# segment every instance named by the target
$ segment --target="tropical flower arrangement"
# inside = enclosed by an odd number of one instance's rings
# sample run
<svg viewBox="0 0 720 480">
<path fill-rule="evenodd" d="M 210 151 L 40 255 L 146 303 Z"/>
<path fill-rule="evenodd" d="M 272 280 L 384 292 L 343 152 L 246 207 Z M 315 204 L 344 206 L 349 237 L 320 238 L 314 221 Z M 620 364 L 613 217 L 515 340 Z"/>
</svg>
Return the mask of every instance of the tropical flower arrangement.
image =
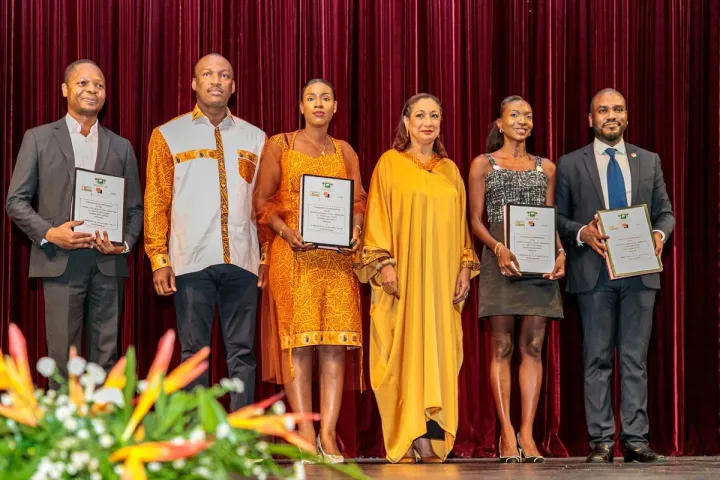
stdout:
<svg viewBox="0 0 720 480">
<path fill-rule="evenodd" d="M 0 415 L 0 471 L 6 479 L 105 479 L 140 480 L 148 478 L 167 479 L 225 479 L 233 476 L 265 478 L 276 477 L 305 478 L 303 461 L 323 464 L 322 460 L 309 453 L 314 447 L 294 431 L 296 422 L 318 419 L 316 415 L 286 413 L 280 394 L 228 414 L 217 399 L 231 391 L 242 391 L 244 385 L 237 379 L 225 379 L 211 388 L 196 387 L 191 393 L 181 390 L 208 368 L 209 347 L 203 349 L 167 374 L 175 342 L 175 333 L 171 329 L 160 340 L 157 353 L 145 380 L 137 381 L 135 349 L 130 348 L 108 374 L 98 365 L 86 362 L 71 348 L 67 380 L 61 377 L 53 360 L 46 357 L 37 362 L 37 372 L 60 383 L 60 389 L 44 391 L 34 387 L 28 362 L 25 337 L 14 323 L 9 325 L 9 355 L 0 355 Z M 366 478 L 356 466 L 324 464 L 353 478 Z M 276 455 L 295 460 L 291 468 L 284 468 L 275 461 Z M 280 437 L 289 443 L 271 443 L 268 437 Z"/>
</svg>

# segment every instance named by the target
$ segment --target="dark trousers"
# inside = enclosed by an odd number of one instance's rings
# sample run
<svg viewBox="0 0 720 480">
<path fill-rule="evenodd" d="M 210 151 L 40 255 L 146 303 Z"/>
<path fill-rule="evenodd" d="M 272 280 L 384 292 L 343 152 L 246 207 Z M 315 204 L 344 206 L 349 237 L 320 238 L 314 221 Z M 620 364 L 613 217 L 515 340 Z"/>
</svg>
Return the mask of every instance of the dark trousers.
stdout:
<svg viewBox="0 0 720 480">
<path fill-rule="evenodd" d="M 244 392 L 231 394 L 231 407 L 233 411 L 253 402 L 254 398 L 256 361 L 253 349 L 255 333 L 258 290 L 257 285 L 257 276 L 239 267 L 228 264 L 210 266 L 202 271 L 176 276 L 177 291 L 174 295 L 178 327 L 178 334 L 182 350 L 180 358 L 184 361 L 202 348 L 210 345 L 215 306 L 218 305 L 219 319 L 224 342 L 229 378 L 239 378 L 244 384 Z M 192 389 L 196 385 L 209 386 L 209 372 L 207 371 L 187 388 Z"/>
<path fill-rule="evenodd" d="M 48 356 L 55 360 L 61 373 L 66 376 L 67 370 L 68 353 L 70 346 L 75 346 L 81 355 L 82 330 L 85 326 L 86 352 L 87 361 L 93 362 L 108 370 L 116 363 L 119 321 L 122 314 L 124 295 L 125 278 L 105 276 L 99 271 L 96 260 L 97 252 L 87 249 L 72 251 L 65 271 L 60 277 L 42 278 L 45 304 L 45 327 L 48 352 Z M 59 388 L 55 381 L 50 381 L 50 388 Z"/>
<path fill-rule="evenodd" d="M 646 435 L 649 429 L 647 406 L 647 353 L 651 334 L 654 302 L 657 290 L 645 288 L 640 276 L 610 281 L 604 263 L 598 282 L 592 291 L 577 295 L 582 323 L 586 419 L 591 447 L 601 444 L 614 445 L 615 424 L 611 401 L 611 379 L 616 348 L 618 353 L 619 361 L 621 393 L 621 416 L 622 430 L 620 438 L 622 444 L 631 448 L 647 445 Z"/>
</svg>

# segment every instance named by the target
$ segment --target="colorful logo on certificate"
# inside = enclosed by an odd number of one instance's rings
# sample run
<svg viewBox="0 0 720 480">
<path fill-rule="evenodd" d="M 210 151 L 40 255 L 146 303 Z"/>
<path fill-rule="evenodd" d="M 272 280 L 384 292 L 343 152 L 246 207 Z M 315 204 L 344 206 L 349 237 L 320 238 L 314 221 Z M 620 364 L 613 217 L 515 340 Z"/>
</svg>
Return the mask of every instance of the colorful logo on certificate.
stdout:
<svg viewBox="0 0 720 480">
<path fill-rule="evenodd" d="M 515 222 L 515 226 L 520 227 L 526 226 L 524 221 L 516 220 Z"/>
<path fill-rule="evenodd" d="M 103 191 L 100 187 L 96 187 L 96 189 L 95 187 L 96 193 L 101 194 L 103 193 Z"/>
<path fill-rule="evenodd" d="M 535 222 L 533 220 L 529 220 L 528 222 L 528 226 L 533 227 L 535 226 Z"/>
<path fill-rule="evenodd" d="M 322 184 L 325 188 L 330 189 L 332 188 L 333 184 L 334 183 L 328 182 L 323 182 Z"/>
<path fill-rule="evenodd" d="M 627 223 L 623 222 L 624 223 L 621 223 L 622 228 L 625 229 L 629 228 L 629 225 Z"/>
<path fill-rule="evenodd" d="M 82 191 L 87 192 L 92 192 L 92 188 L 89 186 L 83 185 L 82 187 Z"/>
<path fill-rule="evenodd" d="M 528 211 L 527 214 L 529 217 L 533 218 L 537 215 L 537 211 Z"/>
<path fill-rule="evenodd" d="M 95 181 L 98 185 L 102 185 L 104 184 L 106 180 L 105 179 L 96 177 L 95 180 Z"/>
<path fill-rule="evenodd" d="M 618 215 L 621 220 L 626 220 L 628 218 L 629 214 L 627 213 L 623 213 Z"/>
<path fill-rule="evenodd" d="M 328 192 L 323 192 L 325 198 L 330 198 L 330 193 Z"/>
<path fill-rule="evenodd" d="M 318 197 L 320 196 L 319 192 L 311 191 L 309 194 L 309 196 L 314 197 Z"/>
</svg>

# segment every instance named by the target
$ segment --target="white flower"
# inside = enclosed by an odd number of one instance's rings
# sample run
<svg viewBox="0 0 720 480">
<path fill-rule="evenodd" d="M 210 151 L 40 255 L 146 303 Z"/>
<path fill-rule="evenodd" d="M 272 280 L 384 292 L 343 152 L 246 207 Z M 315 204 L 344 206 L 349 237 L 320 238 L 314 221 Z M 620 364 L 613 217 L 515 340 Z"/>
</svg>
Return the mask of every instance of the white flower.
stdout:
<svg viewBox="0 0 720 480">
<path fill-rule="evenodd" d="M 118 464 L 114 467 L 114 471 L 118 476 L 122 476 L 124 468 L 123 470 L 123 464 Z"/>
<path fill-rule="evenodd" d="M 228 390 L 231 390 L 232 386 L 232 381 L 228 378 L 224 378 L 220 380 L 220 385 L 224 388 Z"/>
<path fill-rule="evenodd" d="M 101 420 L 97 419 L 93 419 L 92 418 L 91 423 L 96 434 L 100 435 L 106 432 L 105 426 Z"/>
<path fill-rule="evenodd" d="M 77 428 L 78 425 L 76 420 L 74 418 L 70 417 L 63 422 L 63 426 L 66 430 L 73 431 Z"/>
<path fill-rule="evenodd" d="M 276 401 L 272 406 L 272 412 L 276 415 L 283 415 L 286 413 L 286 409 L 285 404 L 281 401 Z"/>
<path fill-rule="evenodd" d="M 247 453 L 247 447 L 243 446 L 241 446 L 236 449 L 236 454 L 240 457 L 244 457 Z"/>
<path fill-rule="evenodd" d="M 211 478 L 212 474 L 211 473 L 206 467 L 201 466 L 197 467 L 193 470 L 194 474 L 203 478 Z"/>
<path fill-rule="evenodd" d="M 295 462 L 293 466 L 295 480 L 305 480 L 306 478 L 306 474 L 304 465 L 300 462 Z"/>
<path fill-rule="evenodd" d="M 259 466 L 255 466 L 252 470 L 252 474 L 256 476 L 258 476 L 262 474 L 263 473 L 263 469 Z"/>
<path fill-rule="evenodd" d="M 11 406 L 13 402 L 12 403 L 12 399 L 10 395 L 6 393 L 3 393 L 0 397 L 0 402 L 5 406 Z"/>
<path fill-rule="evenodd" d="M 68 396 L 65 394 L 61 394 L 57 396 L 56 404 L 59 405 L 64 405 L 68 404 L 69 400 Z"/>
<path fill-rule="evenodd" d="M 146 380 L 140 380 L 137 384 L 137 390 L 141 393 L 143 393 L 147 388 L 148 384 Z"/>
<path fill-rule="evenodd" d="M 172 462 L 172 466 L 177 470 L 180 470 L 184 468 L 186 464 L 186 461 L 183 459 L 179 459 Z"/>
<path fill-rule="evenodd" d="M 230 432 L 230 428 L 228 424 L 226 423 L 222 423 L 217 426 L 216 432 L 216 436 L 218 439 L 222 439 L 227 438 Z"/>
<path fill-rule="evenodd" d="M 77 437 L 83 440 L 86 440 L 90 438 L 90 434 L 89 434 L 88 430 L 83 428 L 76 433 Z"/>
<path fill-rule="evenodd" d="M 283 421 L 285 429 L 289 431 L 293 431 L 294 430 L 296 425 L 293 417 L 289 415 L 285 416 Z"/>
<path fill-rule="evenodd" d="M 54 390 L 48 390 L 45 394 L 46 399 L 50 400 L 54 400 L 57 396 L 57 392 Z"/>
<path fill-rule="evenodd" d="M 90 479 L 93 480 L 102 480 L 102 476 L 100 473 L 96 472 L 92 472 L 90 476 Z"/>
<path fill-rule="evenodd" d="M 243 381 L 238 378 L 234 378 L 232 379 L 234 390 L 235 392 L 242 393 L 244 392 L 245 388 Z"/>
<path fill-rule="evenodd" d="M 85 370 L 87 364 L 86 360 L 80 357 L 76 357 L 68 361 L 67 367 L 70 374 L 78 376 L 82 375 Z"/>
<path fill-rule="evenodd" d="M 72 465 L 76 467 L 78 471 L 83 469 L 88 463 L 90 459 L 90 456 L 88 452 L 82 451 L 84 452 L 73 452 L 70 456 L 70 460 Z"/>
<path fill-rule="evenodd" d="M 205 433 L 204 431 L 200 429 L 195 429 L 191 434 L 188 440 L 192 443 L 197 443 L 205 441 L 206 437 Z"/>
<path fill-rule="evenodd" d="M 256 448 L 261 452 L 265 452 L 266 451 L 268 447 L 268 443 L 263 441 L 261 441 L 256 444 Z"/>
<path fill-rule="evenodd" d="M 58 442 L 58 446 L 61 450 L 61 457 L 63 452 L 72 449 L 77 443 L 77 442 L 76 438 L 70 436 L 66 437 L 65 437 Z"/>
<path fill-rule="evenodd" d="M 92 471 L 96 471 L 99 467 L 99 459 L 92 457 L 88 463 L 88 470 Z"/>
<path fill-rule="evenodd" d="M 8 419 L 6 422 L 7 426 L 12 430 L 14 430 L 16 429 L 16 425 L 15 421 L 11 420 Z"/>
<path fill-rule="evenodd" d="M 49 357 L 41 357 L 36 364 L 36 368 L 39 373 L 46 378 L 52 376 L 56 369 L 56 361 Z"/>
<path fill-rule="evenodd" d="M 101 388 L 94 392 L 93 398 L 94 402 L 101 404 L 106 404 L 111 403 L 119 407 L 124 407 L 124 399 L 122 391 L 116 388 Z"/>
<path fill-rule="evenodd" d="M 84 404 L 80 406 L 80 415 L 83 416 L 87 416 L 89 412 L 89 408 L 87 404 Z"/>
<path fill-rule="evenodd" d="M 151 462 L 147 464 L 147 468 L 152 472 L 158 472 L 161 470 L 162 466 L 160 463 L 156 462 Z"/>
<path fill-rule="evenodd" d="M 86 374 L 93 382 L 96 385 L 102 384 L 105 380 L 107 375 L 104 369 L 98 365 L 94 363 L 88 363 L 86 369 Z"/>
<path fill-rule="evenodd" d="M 101 434 L 99 441 L 101 446 L 106 449 L 112 446 L 114 442 L 112 437 L 111 436 L 107 434 L 103 434 L 102 436 Z"/>
<path fill-rule="evenodd" d="M 267 478 L 267 474 L 264 472 L 260 472 L 257 476 L 257 480 L 266 480 Z"/>
<path fill-rule="evenodd" d="M 171 444 L 175 446 L 179 446 L 185 444 L 186 440 L 182 437 L 176 437 L 171 440 Z"/>
<path fill-rule="evenodd" d="M 69 475 L 74 477 L 78 472 L 79 469 L 78 469 L 75 465 L 71 464 L 66 467 L 66 470 Z"/>
</svg>

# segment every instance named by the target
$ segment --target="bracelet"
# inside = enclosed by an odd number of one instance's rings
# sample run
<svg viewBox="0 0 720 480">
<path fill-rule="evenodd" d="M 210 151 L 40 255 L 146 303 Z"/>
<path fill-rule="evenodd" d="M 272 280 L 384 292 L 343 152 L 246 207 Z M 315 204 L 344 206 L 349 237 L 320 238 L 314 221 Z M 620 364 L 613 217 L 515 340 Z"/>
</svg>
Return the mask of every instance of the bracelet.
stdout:
<svg viewBox="0 0 720 480">
<path fill-rule="evenodd" d="M 505 247 L 503 243 L 502 242 L 498 242 L 494 248 L 494 255 L 497 256 L 500 249 L 504 247 Z"/>
<path fill-rule="evenodd" d="M 566 254 L 566 252 L 564 248 L 559 248 L 561 249 L 558 249 L 556 253 L 557 253 L 558 256 L 561 253 Z"/>
<path fill-rule="evenodd" d="M 392 258 L 389 258 L 384 260 L 377 263 L 376 267 L 375 267 L 378 272 L 382 270 L 385 266 L 390 265 L 395 266 L 396 264 L 396 260 Z"/>
<path fill-rule="evenodd" d="M 279 235 L 282 239 L 283 237 L 283 231 L 287 226 L 288 225 L 284 225 L 280 230 L 279 233 Z"/>
<path fill-rule="evenodd" d="M 356 228 L 359 230 L 358 235 L 361 236 L 363 231 L 361 226 L 356 224 L 355 227 Z"/>
</svg>

